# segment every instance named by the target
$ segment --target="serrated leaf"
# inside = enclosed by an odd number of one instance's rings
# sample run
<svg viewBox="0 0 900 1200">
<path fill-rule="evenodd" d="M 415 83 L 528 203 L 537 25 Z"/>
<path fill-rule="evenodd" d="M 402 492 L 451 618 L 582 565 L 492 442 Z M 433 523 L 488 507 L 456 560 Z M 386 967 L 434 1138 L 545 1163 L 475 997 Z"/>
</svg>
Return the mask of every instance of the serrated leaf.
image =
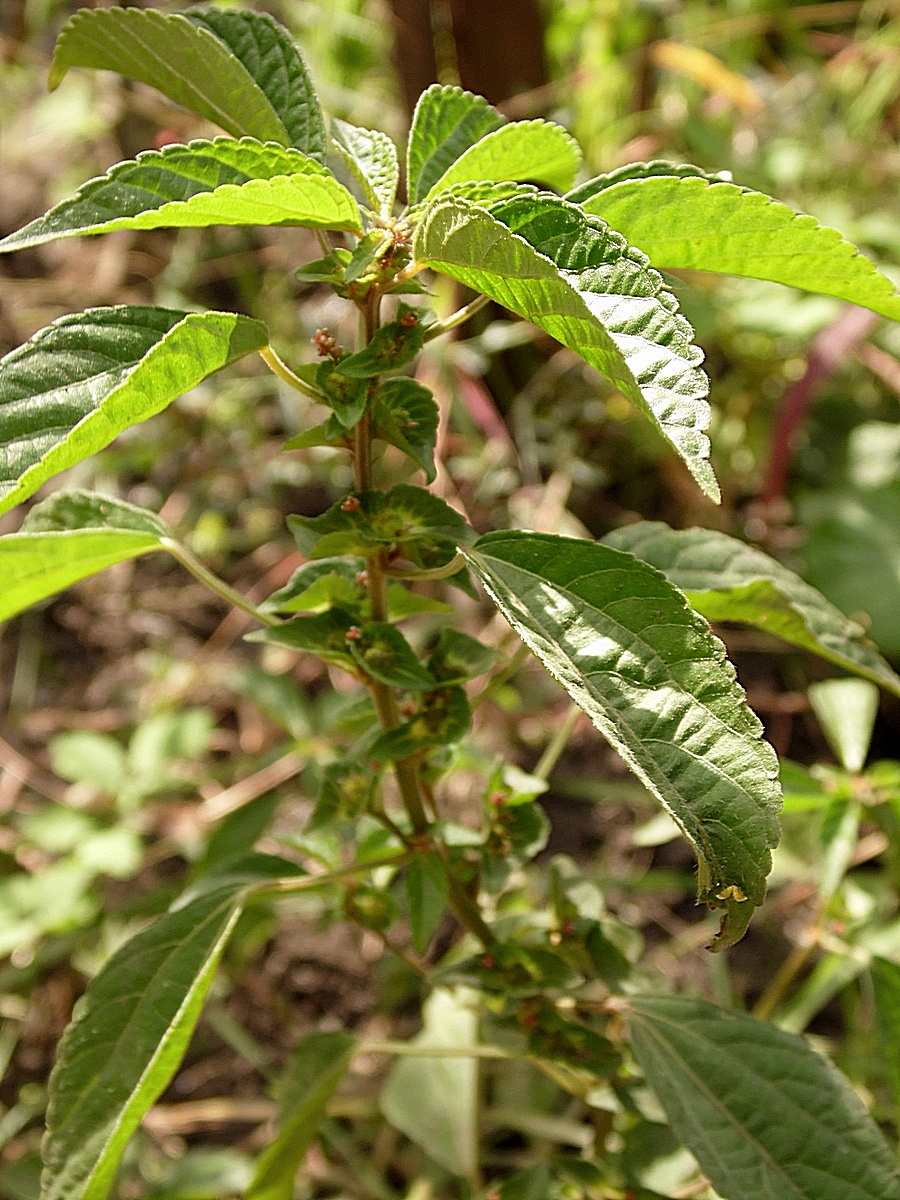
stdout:
<svg viewBox="0 0 900 1200">
<path fill-rule="evenodd" d="M 70 66 L 110 70 L 150 85 L 184 107 L 208 119 L 238 138 L 243 135 L 287 144 L 290 139 L 284 124 L 263 90 L 232 51 L 215 33 L 182 15 L 130 8 L 81 10 L 66 23 L 57 42 L 49 76 L 50 90 L 58 87 Z"/>
<path fill-rule="evenodd" d="M 373 434 L 395 446 L 409 456 L 424 472 L 428 483 L 433 482 L 436 475 L 434 457 L 439 421 L 439 409 L 430 390 L 410 378 L 386 379 L 377 390 L 373 405 Z"/>
<path fill-rule="evenodd" d="M 271 595 L 261 607 L 268 612 L 320 612 L 332 607 L 341 607 L 352 612 L 355 606 L 362 604 L 365 599 L 365 587 L 359 583 L 359 574 L 366 568 L 364 559 L 332 558 L 318 560 L 301 565 L 292 575 L 286 584 Z"/>
<path fill-rule="evenodd" d="M 211 374 L 269 342 L 264 324 L 237 314 L 211 312 L 197 314 L 159 308 L 124 307 L 92 309 L 60 318 L 0 361 L 0 513 L 28 497 L 45 481 L 108 445 L 119 433 L 157 413 Z"/>
<path fill-rule="evenodd" d="M 415 691 L 429 690 L 435 686 L 436 681 L 422 664 L 402 633 L 388 622 L 368 621 L 355 628 L 349 642 L 349 648 L 354 659 L 366 674 L 392 687 Z"/>
<path fill-rule="evenodd" d="M 416 203 L 429 193 L 434 185 L 463 153 L 486 135 L 506 124 L 506 119 L 484 99 L 458 87 L 433 84 L 420 97 L 414 113 L 407 148 L 407 177 L 410 203 Z"/>
<path fill-rule="evenodd" d="M 358 127 L 335 119 L 332 123 L 333 142 L 342 160 L 359 183 L 367 200 L 375 212 L 383 218 L 391 217 L 399 179 L 399 164 L 397 150 L 392 140 L 384 133 Z"/>
<path fill-rule="evenodd" d="M 463 992 L 441 988 L 434 990 L 423 1006 L 424 1029 L 411 1041 L 418 1051 L 431 1047 L 461 1052 L 457 1055 L 402 1057 L 391 1069 L 378 1101 L 386 1119 L 453 1175 L 474 1178 L 477 1165 L 478 1123 L 478 1074 L 476 1058 L 465 1056 L 464 1051 L 477 1042 L 477 1017 Z"/>
<path fill-rule="evenodd" d="M 529 120 L 502 125 L 488 133 L 462 153 L 430 188 L 425 199 L 430 199 L 439 193 L 462 183 L 485 181 L 501 183 L 509 181 L 534 182 L 562 191 L 571 187 L 581 162 L 581 153 L 577 142 L 559 125 L 543 120 Z"/>
<path fill-rule="evenodd" d="M 709 461 L 707 379 L 700 367 L 702 352 L 692 343 L 692 331 L 646 258 L 595 217 L 588 217 L 576 206 L 550 195 L 522 189 L 514 196 L 490 204 L 491 212 L 458 197 L 439 198 L 425 211 L 414 242 L 417 260 L 472 287 L 542 328 L 605 375 L 651 419 L 709 496 L 717 500 L 719 492 Z"/>
<path fill-rule="evenodd" d="M 424 343 L 426 328 L 416 309 L 401 303 L 399 307 L 397 319 L 383 324 L 374 333 L 365 347 L 357 353 L 341 358 L 337 368 L 341 373 L 351 378 L 366 379 L 400 368 L 414 359 Z"/>
<path fill-rule="evenodd" d="M 464 556 L 512 626 L 678 823 L 698 855 L 698 900 L 726 910 L 714 949 L 733 944 L 745 931 L 754 907 L 761 904 L 778 830 L 777 814 L 780 801 L 775 753 L 761 738 L 761 724 L 748 707 L 720 642 L 662 573 L 622 551 L 576 539 L 512 531 L 485 535 Z"/>
<path fill-rule="evenodd" d="M 152 513 L 121 501 L 84 492 L 56 494 L 29 512 L 20 532 L 0 537 L 0 621 L 4 621 L 36 603 L 109 566 L 153 551 L 166 549 L 164 539 L 170 535 L 165 525 Z"/>
<path fill-rule="evenodd" d="M 647 254 L 656 267 L 671 269 L 694 269 L 764 279 L 845 300 L 900 321 L 900 297 L 891 281 L 839 233 L 757 191 L 705 175 L 693 168 L 673 168 L 667 163 L 653 163 L 637 178 L 633 168 L 588 182 L 569 194 L 588 212 L 601 217 Z"/>
<path fill-rule="evenodd" d="M 49 212 L 0 241 L 0 252 L 14 251 L 56 239 L 128 229 L 257 225 L 283 225 L 359 231 L 359 210 L 351 194 L 326 169 L 300 151 L 248 138 L 237 140 L 226 137 L 141 152 L 136 159 L 117 164 L 107 174 L 87 182 L 73 196 L 56 205 Z"/>
<path fill-rule="evenodd" d="M 692 606 L 709 620 L 744 622 L 795 644 L 900 695 L 900 680 L 861 628 L 800 577 L 763 552 L 725 534 L 704 529 L 674 530 L 658 522 L 639 522 L 606 535 L 604 543 L 629 552 L 661 570 L 687 596 Z"/>
<path fill-rule="evenodd" d="M 272 643 L 289 647 L 296 650 L 314 654 L 354 675 L 358 674 L 355 661 L 349 649 L 347 634 L 355 622 L 354 615 L 336 607 L 313 615 L 297 617 L 278 626 L 255 631 L 247 635 L 247 641 Z"/>
<path fill-rule="evenodd" d="M 306 66 L 295 43 L 286 31 L 267 14 L 210 7 L 202 10 L 187 10 L 184 14 L 193 24 L 209 29 L 239 60 L 275 111 L 286 132 L 288 143 L 324 165 L 327 153 L 327 136 L 324 116 Z M 243 120 L 241 111 L 234 115 Z"/>
<path fill-rule="evenodd" d="M 413 947 L 417 955 L 424 955 L 447 908 L 449 889 L 447 870 L 439 856 L 433 851 L 414 854 L 405 871 L 405 883 Z"/>
<path fill-rule="evenodd" d="M 628 1003 L 632 1042 L 639 1065 L 659 1098 L 678 1137 L 690 1149 L 717 1192 L 726 1200 L 765 1196 L 769 1200 L 898 1200 L 900 1182 L 894 1157 L 846 1079 L 800 1038 L 747 1015 L 718 1008 L 706 1002 L 673 996 L 635 996 Z"/>
<path fill-rule="evenodd" d="M 318 1130 L 330 1098 L 346 1071 L 356 1046 L 356 1040 L 352 1035 L 339 1031 L 313 1032 L 301 1039 L 292 1052 L 290 1059 L 278 1082 L 279 1113 L 275 1138 L 259 1154 L 253 1179 L 246 1193 L 247 1200 L 292 1200 L 296 1174 Z"/>
<path fill-rule="evenodd" d="M 242 909 L 239 886 L 230 885 L 217 888 L 168 913 L 119 949 L 88 987 L 63 1038 L 53 1076 L 43 1152 L 45 1167 L 40 1200 L 100 1200 L 107 1195 L 124 1147 L 142 1117 L 171 1079 L 198 1019 L 220 957 Z"/>
</svg>

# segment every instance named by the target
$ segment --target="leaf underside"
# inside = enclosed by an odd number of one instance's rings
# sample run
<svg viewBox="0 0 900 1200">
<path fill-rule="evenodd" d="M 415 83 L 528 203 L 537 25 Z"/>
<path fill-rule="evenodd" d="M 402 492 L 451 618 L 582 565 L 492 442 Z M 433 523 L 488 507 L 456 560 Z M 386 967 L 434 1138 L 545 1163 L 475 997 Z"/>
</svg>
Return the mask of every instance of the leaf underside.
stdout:
<svg viewBox="0 0 900 1200">
<path fill-rule="evenodd" d="M 748 707 L 720 641 L 660 572 L 628 554 L 581 540 L 513 531 L 485 535 L 464 555 L 496 603 L 533 652 L 589 716 L 629 766 L 673 816 L 693 846 L 698 858 L 698 900 L 726 910 L 714 949 L 732 944 L 746 929 L 753 908 L 761 903 L 778 831 L 779 794 L 775 753 L 761 738 L 761 724 Z"/>
<path fill-rule="evenodd" d="M 668 269 L 694 269 L 768 280 L 848 301 L 900 321 L 900 296 L 891 281 L 836 231 L 759 192 L 699 173 L 676 174 L 669 164 L 657 163 L 646 166 L 647 175 L 634 177 L 636 167 L 585 184 L 568 194 L 588 212 L 598 215 L 646 253 L 657 267 Z"/>
<path fill-rule="evenodd" d="M 717 500 L 720 493 L 709 461 L 707 379 L 700 367 L 702 353 L 692 340 L 692 331 L 646 258 L 601 222 L 560 198 L 521 187 L 510 197 L 508 187 L 500 187 L 493 202 L 489 189 L 478 189 L 478 205 L 460 195 L 437 199 L 425 212 L 416 235 L 415 256 L 425 265 L 459 280 L 547 331 L 610 379 L 653 423 L 685 463 L 706 494 Z"/>
<path fill-rule="evenodd" d="M 659 1098 L 678 1137 L 692 1152 L 717 1192 L 729 1200 L 766 1196 L 767 1200 L 899 1200 L 900 1182 L 894 1157 L 846 1079 L 799 1037 L 747 1015 L 720 1009 L 706 1002 L 675 996 L 635 996 L 628 1003 L 632 1042 L 639 1065 Z"/>
<path fill-rule="evenodd" d="M 249 138 L 235 139 L 225 137 L 139 153 L 136 159 L 117 164 L 105 175 L 87 182 L 72 196 L 0 242 L 0 252 L 18 250 L 61 238 L 121 230 L 222 225 L 285 225 L 360 231 L 358 208 L 351 194 L 323 167 L 300 151 Z"/>
<path fill-rule="evenodd" d="M 43 482 L 108 445 L 119 433 L 157 413 L 215 371 L 268 343 L 267 331 L 260 322 L 236 314 L 211 312 L 196 314 L 160 308 L 124 307 L 95 309 L 61 318 L 0 361 L 0 513 L 29 497 Z"/>
<path fill-rule="evenodd" d="M 604 543 L 626 551 L 658 568 L 687 596 L 692 606 L 709 620 L 747 623 L 784 639 L 876 683 L 900 696 L 900 679 L 866 637 L 864 630 L 801 578 L 768 555 L 725 534 L 703 529 L 674 530 L 660 522 L 637 522 L 605 536 Z"/>
</svg>

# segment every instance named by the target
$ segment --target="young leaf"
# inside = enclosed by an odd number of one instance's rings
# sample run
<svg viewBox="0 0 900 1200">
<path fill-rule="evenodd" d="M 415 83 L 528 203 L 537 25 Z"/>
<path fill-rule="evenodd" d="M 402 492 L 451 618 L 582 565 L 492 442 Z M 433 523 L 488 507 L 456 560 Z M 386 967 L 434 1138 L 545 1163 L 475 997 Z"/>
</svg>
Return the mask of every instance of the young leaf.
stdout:
<svg viewBox="0 0 900 1200">
<path fill-rule="evenodd" d="M 380 1106 L 387 1120 L 423 1149 L 434 1160 L 452 1174 L 472 1179 L 476 1172 L 478 1133 L 477 1061 L 463 1053 L 477 1041 L 477 1020 L 463 993 L 437 988 L 425 1003 L 423 1030 L 411 1043 L 419 1050 L 432 1047 L 459 1052 L 459 1056 L 420 1056 L 401 1058 L 392 1068 L 380 1098 Z"/>
<path fill-rule="evenodd" d="M 107 1195 L 124 1147 L 144 1114 L 172 1078 L 197 1021 L 221 954 L 241 912 L 240 885 L 221 886 L 166 914 L 118 950 L 89 986 L 63 1039 L 53 1077 L 43 1153 L 45 1166 L 40 1200 L 100 1200 Z"/>
<path fill-rule="evenodd" d="M 365 589 L 358 579 L 365 566 L 364 559 L 332 558 L 305 563 L 296 570 L 286 584 L 270 596 L 261 607 L 268 612 L 322 612 L 333 607 L 342 607 L 351 612 L 365 601 Z"/>
<path fill-rule="evenodd" d="M 407 149 L 407 177 L 410 203 L 416 203 L 423 199 L 459 157 L 483 137 L 507 123 L 506 119 L 484 99 L 457 87 L 433 84 L 420 97 L 414 113 Z"/>
<path fill-rule="evenodd" d="M 253 1179 L 246 1193 L 247 1200 L 292 1200 L 296 1174 L 325 1114 L 327 1103 L 349 1066 L 357 1040 L 347 1032 L 313 1032 L 302 1038 L 295 1048 L 279 1082 L 279 1112 L 276 1137 L 260 1154 Z"/>
<path fill-rule="evenodd" d="M 431 851 L 414 854 L 406 868 L 405 879 L 410 924 L 414 951 L 420 955 L 424 954 L 447 908 L 449 889 L 447 870 L 437 853 Z"/>
<path fill-rule="evenodd" d="M 816 293 L 835 296 L 900 321 L 900 297 L 891 281 L 837 232 L 759 192 L 687 168 L 690 174 L 664 163 L 652 163 L 638 177 L 632 167 L 585 183 L 568 195 L 590 213 L 597 214 L 647 254 L 656 267 L 671 269 L 695 269 L 769 280 Z"/>
<path fill-rule="evenodd" d="M 426 329 L 416 309 L 401 303 L 397 319 L 382 325 L 377 329 L 365 348 L 356 353 L 340 359 L 337 369 L 348 377 L 364 379 L 397 369 L 411 361 L 418 353 L 423 345 Z"/>
<path fill-rule="evenodd" d="M 84 492 L 57 493 L 28 514 L 20 532 L 0 537 L 0 577 L 4 581 L 0 593 L 0 621 L 6 620 L 34 604 L 111 565 L 152 551 L 166 549 L 164 539 L 170 535 L 168 529 L 154 514 L 124 502 Z"/>
<path fill-rule="evenodd" d="M 463 554 L 502 612 L 531 649 L 583 709 L 635 773 L 672 814 L 698 856 L 698 900 L 727 910 L 712 948 L 723 949 L 746 931 L 753 908 L 762 902 L 778 829 L 779 796 L 776 755 L 761 738 L 761 725 L 749 708 L 719 641 L 662 573 L 625 553 L 579 539 L 515 532 L 487 534 Z"/>
<path fill-rule="evenodd" d="M 415 691 L 429 690 L 436 686 L 436 681 L 422 664 L 402 633 L 392 623 L 371 621 L 354 628 L 348 642 L 349 649 L 354 659 L 366 674 L 392 687 Z"/>
<path fill-rule="evenodd" d="M 362 188 L 368 202 L 377 214 L 385 218 L 391 217 L 399 179 L 399 165 L 396 147 L 391 139 L 384 133 L 361 128 L 335 119 L 332 123 L 333 143 L 343 161 Z"/>
<path fill-rule="evenodd" d="M 245 137 L 239 140 L 225 137 L 142 152 L 135 159 L 117 164 L 104 176 L 89 181 L 72 196 L 0 242 L 0 252 L 13 251 L 60 238 L 120 230 L 225 225 L 285 225 L 360 231 L 359 209 L 351 194 L 323 167 L 299 151 Z"/>
<path fill-rule="evenodd" d="M 456 159 L 431 187 L 425 199 L 431 199 L 438 193 L 466 182 L 493 181 L 500 183 L 511 181 L 530 181 L 563 191 L 571 186 L 581 162 L 581 153 L 577 143 L 562 127 L 544 120 L 530 120 L 503 125 L 488 133 Z"/>
<path fill-rule="evenodd" d="M 747 1015 L 720 1009 L 706 1002 L 674 996 L 634 996 L 628 1002 L 632 1042 L 639 1065 L 662 1104 L 677 1135 L 692 1152 L 717 1192 L 729 1200 L 764 1196 L 769 1200 L 899 1200 L 900 1182 L 894 1157 L 847 1080 L 800 1038 Z"/>
<path fill-rule="evenodd" d="M 327 153 L 327 135 L 324 115 L 305 64 L 296 45 L 286 31 L 266 13 L 209 8 L 188 10 L 183 15 L 195 25 L 209 29 L 239 60 L 275 111 L 287 134 L 288 143 L 325 166 Z M 242 109 L 237 109 L 235 115 L 242 119 Z"/>
<path fill-rule="evenodd" d="M 28 497 L 47 479 L 107 446 L 120 432 L 154 415 L 211 374 L 269 342 L 264 324 L 241 315 L 213 311 L 197 314 L 159 308 L 122 306 L 89 310 L 59 319 L 0 361 L 0 513 Z"/>
<path fill-rule="evenodd" d="M 406 453 L 424 472 L 428 482 L 432 483 L 436 476 L 434 457 L 439 421 L 439 410 L 432 394 L 427 388 L 411 379 L 403 377 L 385 380 L 378 389 L 373 404 L 373 434 Z"/>
<path fill-rule="evenodd" d="M 472 287 L 542 328 L 604 374 L 649 417 L 683 460 L 707 495 L 717 500 L 719 492 L 709 461 L 709 441 L 705 433 L 709 423 L 708 382 L 699 365 L 703 356 L 691 340 L 691 330 L 656 272 L 649 268 L 645 257 L 599 221 L 556 197 L 521 188 L 517 194 L 491 205 L 491 212 L 460 197 L 438 198 L 426 211 L 416 233 L 415 252 L 417 260 Z"/>
<path fill-rule="evenodd" d="M 350 651 L 347 636 L 354 623 L 353 615 L 336 606 L 324 612 L 313 615 L 297 617 L 276 627 L 257 630 L 247 635 L 247 641 L 272 643 L 287 646 L 295 650 L 312 653 L 354 675 L 358 674 L 356 664 Z"/>
<path fill-rule="evenodd" d="M 865 631 L 791 570 L 761 551 L 723 533 L 703 529 L 675 530 L 659 522 L 637 522 L 606 535 L 603 543 L 631 553 L 660 570 L 687 596 L 692 606 L 709 620 L 743 622 L 782 638 L 900 695 L 900 679 L 865 635 Z"/>
</svg>

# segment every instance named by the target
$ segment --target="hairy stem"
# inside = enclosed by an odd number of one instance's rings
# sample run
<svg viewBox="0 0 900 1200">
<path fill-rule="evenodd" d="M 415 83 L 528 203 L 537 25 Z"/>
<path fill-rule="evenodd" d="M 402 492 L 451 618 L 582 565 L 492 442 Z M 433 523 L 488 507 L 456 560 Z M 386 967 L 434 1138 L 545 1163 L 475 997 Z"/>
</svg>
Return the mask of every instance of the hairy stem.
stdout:
<svg viewBox="0 0 900 1200">
<path fill-rule="evenodd" d="M 184 567 L 202 583 L 222 598 L 226 603 L 247 613 L 260 623 L 272 628 L 280 626 L 282 622 L 280 618 L 262 611 L 250 601 L 233 589 L 224 581 L 207 569 L 187 548 L 177 541 L 166 537 L 160 540 L 165 549 Z"/>
</svg>

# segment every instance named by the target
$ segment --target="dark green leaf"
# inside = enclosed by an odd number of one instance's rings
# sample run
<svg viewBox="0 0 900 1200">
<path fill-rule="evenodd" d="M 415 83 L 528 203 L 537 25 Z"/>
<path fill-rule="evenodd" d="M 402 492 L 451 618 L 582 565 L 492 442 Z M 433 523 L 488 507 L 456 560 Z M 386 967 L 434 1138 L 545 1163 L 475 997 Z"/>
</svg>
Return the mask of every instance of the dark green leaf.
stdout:
<svg viewBox="0 0 900 1200">
<path fill-rule="evenodd" d="M 397 319 L 382 325 L 377 329 L 365 348 L 357 353 L 340 359 L 339 366 L 341 373 L 354 378 L 364 379 L 397 369 L 411 361 L 419 353 L 424 341 L 425 329 L 417 310 L 401 303 L 399 307 Z"/>
<path fill-rule="evenodd" d="M 295 1179 L 300 1166 L 325 1114 L 327 1103 L 346 1071 L 356 1047 L 356 1039 L 347 1032 L 312 1032 L 298 1042 L 277 1085 L 279 1096 L 279 1113 L 275 1138 L 260 1154 L 253 1179 L 246 1193 L 247 1200 L 291 1200 L 295 1193 Z"/>
<path fill-rule="evenodd" d="M 374 211 L 384 218 L 391 216 L 399 178 L 399 165 L 396 147 L 390 138 L 383 133 L 358 127 L 336 119 L 332 124 L 332 132 L 334 143 L 341 157 L 362 188 L 368 202 Z"/>
<path fill-rule="evenodd" d="M 353 657 L 367 675 L 392 687 L 415 691 L 429 690 L 435 686 L 435 680 L 420 662 L 415 653 L 401 632 L 388 622 L 368 621 L 354 628 L 348 643 Z"/>
<path fill-rule="evenodd" d="M 56 89 L 71 66 L 111 70 L 153 86 L 179 104 L 207 118 L 236 137 L 245 136 L 287 144 L 290 139 L 284 123 L 263 89 L 221 38 L 183 15 L 129 7 L 78 11 L 66 24 L 57 42 L 49 77 L 49 88 Z"/>
<path fill-rule="evenodd" d="M 778 636 L 900 694 L 900 680 L 861 629 L 795 573 L 761 551 L 723 533 L 704 529 L 675 530 L 657 522 L 638 522 L 606 535 L 604 543 L 627 551 L 661 570 L 688 598 L 693 607 L 709 620 L 743 622 Z"/>
<path fill-rule="evenodd" d="M 347 634 L 354 624 L 354 616 L 339 608 L 332 608 L 324 613 L 297 617 L 276 627 L 255 631 L 247 636 L 248 641 L 273 643 L 290 647 L 299 651 L 311 653 L 355 675 L 357 671 L 355 660 L 349 650 Z"/>
<path fill-rule="evenodd" d="M 671 269 L 695 269 L 765 279 L 852 302 L 900 321 L 900 298 L 892 282 L 836 231 L 820 224 L 815 218 L 799 213 L 763 194 L 695 170 L 654 162 L 643 169 L 631 167 L 588 182 L 569 194 L 587 211 L 600 216 L 648 255 L 657 267 Z"/>
<path fill-rule="evenodd" d="M 365 589 L 358 578 L 365 566 L 364 559 L 331 558 L 305 563 L 295 571 L 287 583 L 268 598 L 262 607 L 268 612 L 322 612 L 329 608 L 340 607 L 352 613 L 365 600 Z"/>
<path fill-rule="evenodd" d="M 423 470 L 429 483 L 435 480 L 434 454 L 439 422 L 439 410 L 431 392 L 424 386 L 409 378 L 396 378 L 383 381 L 376 394 L 373 406 L 373 433 L 405 453 Z"/>
<path fill-rule="evenodd" d="M 352 378 L 342 372 L 336 362 L 328 360 L 321 363 L 316 372 L 316 385 L 322 391 L 324 400 L 333 410 L 335 419 L 346 429 L 351 429 L 355 426 L 366 411 L 369 399 L 367 382 L 363 379 Z M 300 448 L 296 438 L 289 444 L 290 448 Z"/>
<path fill-rule="evenodd" d="M 497 656 L 494 650 L 461 631 L 448 627 L 442 630 L 439 641 L 427 662 L 428 670 L 443 685 L 462 683 L 486 672 L 494 665 Z"/>
<path fill-rule="evenodd" d="M 121 1154 L 141 1118 L 172 1078 L 198 1018 L 220 957 L 241 911 L 240 888 L 232 885 L 216 889 L 165 915 L 117 951 L 89 986 L 62 1041 L 51 1085 L 51 1095 L 43 1153 L 45 1165 L 41 1200 L 103 1200 L 111 1186 Z"/>
<path fill-rule="evenodd" d="M 406 868 L 405 881 L 413 948 L 417 954 L 424 955 L 447 908 L 449 889 L 447 869 L 437 854 L 431 851 L 414 854 Z"/>
<path fill-rule="evenodd" d="M 433 691 L 426 695 L 418 711 L 410 720 L 380 736 L 370 748 L 371 758 L 376 761 L 396 761 L 432 747 L 453 744 L 465 736 L 471 721 L 471 711 L 465 691 L 460 687 L 451 686 Z"/>
<path fill-rule="evenodd" d="M 152 416 L 214 372 L 268 343 L 267 331 L 260 322 L 230 313 L 207 312 L 199 314 L 149 307 L 99 308 L 61 318 L 0 361 L 0 512 L 29 497 L 42 483 L 108 445 L 120 432 Z"/>
<path fill-rule="evenodd" d="M 87 182 L 75 194 L 0 242 L 0 251 L 13 251 L 56 239 L 118 230 L 223 225 L 284 225 L 359 231 L 359 210 L 351 194 L 325 168 L 299 151 L 245 137 L 239 140 L 223 137 L 210 141 L 198 141 L 143 152 L 134 159 L 117 164 L 105 175 Z"/>
<path fill-rule="evenodd" d="M 660 572 L 627 554 L 598 544 L 548 535 L 513 532 L 485 535 L 464 555 L 506 617 L 537 656 L 590 717 L 631 768 L 675 818 L 698 855 L 698 899 L 727 911 L 713 947 L 720 950 L 744 934 L 754 906 L 761 904 L 778 830 L 777 814 L 780 803 L 775 754 L 761 738 L 761 724 L 748 707 L 720 642 Z"/>
<path fill-rule="evenodd" d="M 898 1200 L 900 1183 L 895 1158 L 845 1078 L 800 1038 L 744 1014 L 724 1010 L 702 1001 L 672 996 L 629 997 L 629 1021 L 635 1053 L 644 1074 L 658 1096 L 677 1135 L 693 1153 L 716 1190 L 728 1200 L 765 1196 L 769 1200 Z"/>
<path fill-rule="evenodd" d="M 416 107 L 409 136 L 407 158 L 407 175 L 410 203 L 416 203 L 424 198 L 458 158 L 485 135 L 506 124 L 506 119 L 483 99 L 456 87 L 434 84 L 422 94 Z"/>
<path fill-rule="evenodd" d="M 195 25 L 209 29 L 239 60 L 275 111 L 285 130 L 288 143 L 324 165 L 327 152 L 327 136 L 324 116 L 305 64 L 295 44 L 286 31 L 266 13 L 209 8 L 188 10 L 183 14 Z M 239 107 L 234 115 L 243 121 L 243 112 Z M 240 132 L 251 133 L 247 128 Z"/>
<path fill-rule="evenodd" d="M 874 986 L 875 1002 L 880 1038 L 880 1050 L 893 1095 L 895 1112 L 900 1115 L 900 964 L 881 958 L 872 958 L 871 973 Z"/>
<path fill-rule="evenodd" d="M 600 221 L 560 198 L 520 188 L 516 195 L 480 207 L 458 197 L 440 197 L 426 209 L 416 234 L 415 251 L 417 260 L 462 282 L 543 328 L 607 377 L 649 417 L 711 498 L 718 499 L 718 488 L 709 461 L 709 441 L 705 432 L 709 424 L 708 381 L 700 367 L 702 352 L 693 344 L 691 327 L 678 312 L 676 302 L 643 254 Z"/>
</svg>

